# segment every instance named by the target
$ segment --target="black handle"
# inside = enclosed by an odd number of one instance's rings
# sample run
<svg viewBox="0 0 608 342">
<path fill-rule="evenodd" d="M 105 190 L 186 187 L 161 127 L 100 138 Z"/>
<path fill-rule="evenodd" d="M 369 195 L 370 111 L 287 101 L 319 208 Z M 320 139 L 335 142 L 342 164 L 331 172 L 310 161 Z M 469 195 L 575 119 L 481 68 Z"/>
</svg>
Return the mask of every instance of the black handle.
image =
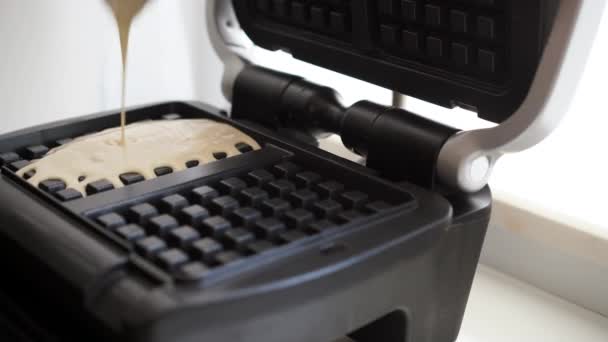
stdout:
<svg viewBox="0 0 608 342">
<path fill-rule="evenodd" d="M 396 181 L 407 180 L 428 188 L 433 188 L 435 184 L 436 161 L 443 144 L 458 131 L 456 130 L 402 109 L 384 106 L 367 101 L 359 102 L 348 108 L 342 105 L 336 90 L 309 82 L 300 77 L 258 67 L 253 65 L 243 70 L 235 82 L 232 116 L 236 119 L 248 119 L 276 129 L 287 128 L 302 130 L 314 135 L 331 132 L 340 135 L 346 147 L 358 154 L 367 157 L 367 166 L 380 172 L 383 176 Z"/>
</svg>

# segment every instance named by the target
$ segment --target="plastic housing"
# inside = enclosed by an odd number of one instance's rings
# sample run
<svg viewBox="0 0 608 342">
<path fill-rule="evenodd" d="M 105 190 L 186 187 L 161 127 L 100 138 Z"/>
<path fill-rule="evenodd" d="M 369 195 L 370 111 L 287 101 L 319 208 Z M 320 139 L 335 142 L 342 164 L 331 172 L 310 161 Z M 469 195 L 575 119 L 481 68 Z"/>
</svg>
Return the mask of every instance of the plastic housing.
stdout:
<svg viewBox="0 0 608 342">
<path fill-rule="evenodd" d="M 453 341 L 457 336 L 490 214 L 490 195 L 488 190 L 472 195 L 442 196 L 406 183 L 396 184 L 381 180 L 367 169 L 253 124 L 227 119 L 216 109 L 197 103 L 168 103 L 130 110 L 130 121 L 157 119 L 166 114 L 177 113 L 186 118 L 209 118 L 230 123 L 257 139 L 263 146 L 262 150 L 205 165 L 79 200 L 63 203 L 24 182 L 4 167 L 0 181 L 0 196 L 5 204 L 0 210 L 0 263 L 8 276 L 1 282 L 4 322 L 24 336 L 79 340 L 180 341 L 330 341 L 348 334 L 358 341 Z M 407 193 L 413 202 L 405 208 L 386 212 L 381 216 L 351 224 L 282 248 L 270 257 L 252 258 L 207 281 L 184 283 L 141 259 L 132 248 L 90 220 L 91 215 L 172 191 L 193 182 L 204 183 L 234 172 L 267 166 L 285 158 L 316 167 L 344 182 L 354 180 L 372 194 L 374 188 L 383 190 L 388 197 Z M 118 119 L 117 112 L 97 115 L 31 128 L 0 137 L 0 152 L 19 151 L 28 146 L 46 143 L 114 126 Z"/>
<path fill-rule="evenodd" d="M 544 0 L 519 1 L 493 0 L 488 1 L 466 0 L 454 1 L 390 0 L 373 1 L 363 0 L 312 1 L 290 0 L 242 0 L 232 2 L 241 27 L 255 44 L 270 50 L 286 50 L 298 59 L 373 83 L 395 91 L 446 107 L 459 106 L 477 111 L 481 118 L 500 123 L 513 114 L 526 97 L 541 57 L 557 6 L 558 1 Z"/>
</svg>

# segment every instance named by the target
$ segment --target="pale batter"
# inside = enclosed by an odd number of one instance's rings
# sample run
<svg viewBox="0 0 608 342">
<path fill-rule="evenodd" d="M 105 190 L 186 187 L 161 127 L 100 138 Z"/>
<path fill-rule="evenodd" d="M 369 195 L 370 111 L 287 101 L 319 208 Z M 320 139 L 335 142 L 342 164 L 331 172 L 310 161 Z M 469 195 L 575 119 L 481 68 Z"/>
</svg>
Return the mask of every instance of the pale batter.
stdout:
<svg viewBox="0 0 608 342">
<path fill-rule="evenodd" d="M 87 184 L 104 179 L 110 181 L 117 188 L 124 186 L 118 177 L 123 174 L 133 172 L 141 174 L 147 179 L 156 178 L 154 170 L 161 167 L 171 167 L 174 172 L 186 169 L 186 162 L 197 161 L 204 164 L 217 160 L 213 153 L 226 153 L 228 158 L 242 153 L 234 146 L 240 143 L 246 143 L 256 150 L 260 148 L 256 141 L 244 133 L 229 125 L 205 119 L 195 119 L 191 120 L 175 120 L 147 121 L 126 126 L 127 136 L 127 145 L 119 145 L 121 128 L 114 128 L 90 135 L 81 137 L 68 144 L 52 150 L 42 159 L 35 161 L 17 173 L 22 177 L 30 171 L 35 171 L 35 175 L 27 181 L 37 187 L 40 182 L 51 179 L 63 180 L 69 188 L 76 189 L 84 195 Z"/>
<path fill-rule="evenodd" d="M 125 136 L 126 114 L 125 108 L 126 98 L 126 72 L 128 52 L 130 30 L 133 19 L 139 13 L 148 0 L 106 0 L 113 12 L 116 20 L 119 33 L 122 56 L 122 75 L 121 112 L 121 132 L 120 143 L 124 145 L 125 141 Z"/>
</svg>

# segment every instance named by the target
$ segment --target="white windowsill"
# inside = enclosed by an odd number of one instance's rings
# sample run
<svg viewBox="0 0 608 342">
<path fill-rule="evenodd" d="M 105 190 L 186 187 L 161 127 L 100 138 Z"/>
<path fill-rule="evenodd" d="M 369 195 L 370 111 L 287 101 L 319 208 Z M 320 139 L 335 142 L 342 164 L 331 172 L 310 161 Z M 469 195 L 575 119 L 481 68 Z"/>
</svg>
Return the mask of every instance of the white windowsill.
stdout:
<svg viewBox="0 0 608 342">
<path fill-rule="evenodd" d="M 505 193 L 495 192 L 492 219 L 485 241 L 481 258 L 481 262 L 576 304 L 608 317 L 608 238 L 606 230 L 588 223 L 542 207 Z"/>
<path fill-rule="evenodd" d="M 485 266 L 480 266 L 476 275 L 458 342 L 535 342 L 539 341 L 566 342 L 580 341 L 585 342 L 604 342 L 608 340 L 608 319 L 518 280 L 503 274 Z"/>
</svg>

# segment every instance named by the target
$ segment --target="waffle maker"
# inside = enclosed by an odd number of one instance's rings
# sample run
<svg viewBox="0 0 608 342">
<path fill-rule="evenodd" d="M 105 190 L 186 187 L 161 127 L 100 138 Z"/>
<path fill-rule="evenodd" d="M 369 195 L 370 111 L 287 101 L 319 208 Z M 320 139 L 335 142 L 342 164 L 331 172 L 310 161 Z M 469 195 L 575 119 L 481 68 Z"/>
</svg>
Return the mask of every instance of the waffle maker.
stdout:
<svg viewBox="0 0 608 342">
<path fill-rule="evenodd" d="M 257 0 L 223 1 L 207 1 L 208 31 L 214 46 L 226 66 L 221 86 L 232 105 L 230 113 L 198 102 L 161 103 L 130 109 L 129 121 L 208 118 L 233 125 L 260 142 L 261 150 L 240 144 L 241 155 L 154 178 L 126 177 L 126 187 L 114 189 L 106 181 L 88 185 L 86 198 L 51 179 L 36 189 L 14 172 L 70 139 L 117 125 L 118 113 L 108 112 L 31 128 L 0 136 L 0 199 L 0 261 L 5 275 L 0 283 L 1 323 L 9 340 L 38 341 L 77 340 L 180 341 L 332 341 L 347 336 L 356 341 L 455 341 L 457 337 L 490 215 L 491 195 L 486 182 L 498 157 L 527 148 L 546 137 L 562 118 L 583 70 L 605 1 L 405 0 Z M 295 58 L 446 107 L 459 106 L 476 111 L 480 117 L 498 123 L 494 128 L 463 132 L 404 110 L 364 101 L 345 108 L 334 90 L 296 76 L 256 66 L 249 53 L 251 45 L 290 52 Z M 365 166 L 348 161 L 316 148 L 313 138 L 328 132 L 339 134 L 346 147 L 366 158 Z"/>
</svg>

